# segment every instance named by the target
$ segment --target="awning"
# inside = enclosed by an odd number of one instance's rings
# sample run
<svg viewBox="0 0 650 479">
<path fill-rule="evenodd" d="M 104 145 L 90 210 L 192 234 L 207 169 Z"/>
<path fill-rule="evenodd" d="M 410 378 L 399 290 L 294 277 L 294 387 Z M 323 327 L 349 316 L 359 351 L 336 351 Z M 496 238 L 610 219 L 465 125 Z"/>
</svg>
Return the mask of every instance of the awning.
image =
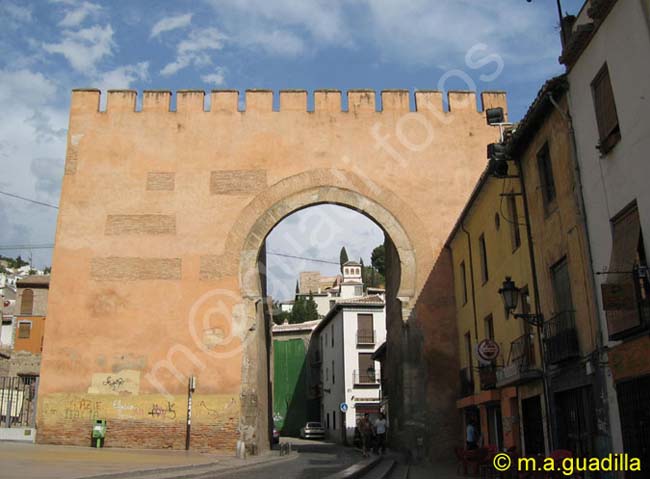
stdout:
<svg viewBox="0 0 650 479">
<path fill-rule="evenodd" d="M 380 411 L 380 405 L 378 404 L 356 404 L 355 407 L 355 412 L 358 414 L 366 414 L 364 413 L 372 414 L 379 413 Z"/>
</svg>

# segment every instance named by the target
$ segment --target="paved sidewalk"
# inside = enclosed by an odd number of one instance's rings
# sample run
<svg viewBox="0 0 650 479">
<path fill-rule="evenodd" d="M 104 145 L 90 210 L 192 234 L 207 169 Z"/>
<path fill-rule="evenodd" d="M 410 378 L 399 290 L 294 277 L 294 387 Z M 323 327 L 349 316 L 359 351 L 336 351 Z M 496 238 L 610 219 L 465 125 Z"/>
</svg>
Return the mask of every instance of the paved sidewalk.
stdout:
<svg viewBox="0 0 650 479">
<path fill-rule="evenodd" d="M 130 472 L 134 473 L 145 470 L 187 467 L 189 469 L 202 466 L 210 466 L 215 472 L 239 467 L 268 463 L 279 460 L 279 456 L 271 454 L 253 457 L 244 460 L 234 457 L 188 451 L 166 450 L 148 450 L 105 448 L 97 449 L 88 447 L 58 446 L 8 442 L 0 442 L 0 477 L 11 479 L 75 479 L 110 474 Z"/>
</svg>

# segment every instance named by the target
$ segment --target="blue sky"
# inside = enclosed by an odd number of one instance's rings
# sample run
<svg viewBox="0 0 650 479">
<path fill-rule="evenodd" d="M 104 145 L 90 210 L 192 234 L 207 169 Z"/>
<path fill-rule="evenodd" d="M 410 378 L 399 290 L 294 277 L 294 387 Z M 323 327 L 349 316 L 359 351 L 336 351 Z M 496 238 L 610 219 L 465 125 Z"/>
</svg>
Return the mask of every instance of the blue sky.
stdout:
<svg viewBox="0 0 650 479">
<path fill-rule="evenodd" d="M 563 71 L 557 61 L 560 46 L 554 0 L 405 0 L 220 0 L 166 1 L 0 0 L 0 102 L 3 120 L 0 127 L 0 189 L 57 205 L 65 151 L 69 91 L 76 87 L 159 89 L 267 88 L 274 89 L 361 88 L 452 89 L 507 90 L 512 120 L 520 120 L 544 80 Z M 23 244 L 52 244 L 57 211 L 0 196 L 0 246 Z M 50 264 L 50 250 L 31 250 L 36 266 Z M 364 222 L 350 220 L 351 236 L 363 236 L 367 230 Z M 583 0 L 563 0 L 565 10 L 575 14 Z M 30 256 L 29 250 L 0 252 Z"/>
</svg>

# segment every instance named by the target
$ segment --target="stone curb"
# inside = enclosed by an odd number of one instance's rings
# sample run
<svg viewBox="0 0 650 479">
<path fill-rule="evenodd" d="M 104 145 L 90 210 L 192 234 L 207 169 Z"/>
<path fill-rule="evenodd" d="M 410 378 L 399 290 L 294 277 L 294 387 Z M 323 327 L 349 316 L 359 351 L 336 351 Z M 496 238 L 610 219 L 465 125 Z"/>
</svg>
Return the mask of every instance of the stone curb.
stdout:
<svg viewBox="0 0 650 479">
<path fill-rule="evenodd" d="M 368 459 L 359 462 L 337 473 L 328 476 L 324 479 L 357 479 L 365 474 L 376 466 L 383 458 L 379 456 Z"/>
<path fill-rule="evenodd" d="M 191 464 L 158 468 L 143 469 L 87 476 L 81 476 L 73 479 L 130 479 L 151 477 L 152 479 L 157 476 L 174 477 L 168 475 L 181 474 L 184 479 L 197 478 L 206 475 L 211 477 L 235 470 L 245 470 L 263 466 L 270 464 L 292 460 L 298 457 L 298 453 L 294 453 L 284 456 L 273 456 L 264 460 L 257 460 L 248 464 L 229 466 L 218 468 L 222 463 L 216 462 L 197 464 Z"/>
</svg>

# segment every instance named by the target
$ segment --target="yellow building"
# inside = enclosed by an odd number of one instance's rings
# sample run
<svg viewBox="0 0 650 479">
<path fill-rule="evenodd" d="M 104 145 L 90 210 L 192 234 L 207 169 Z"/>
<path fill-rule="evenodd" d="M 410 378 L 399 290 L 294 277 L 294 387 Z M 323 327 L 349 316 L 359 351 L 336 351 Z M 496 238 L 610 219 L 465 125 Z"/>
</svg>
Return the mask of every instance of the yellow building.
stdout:
<svg viewBox="0 0 650 479">
<path fill-rule="evenodd" d="M 534 326 L 506 312 L 499 290 L 505 278 L 510 276 L 521 289 L 517 313 L 527 313 L 533 310 L 531 269 L 521 190 L 517 179 L 503 179 L 492 177 L 486 169 L 481 177 L 446 243 L 452 251 L 460 366 L 460 397 L 456 403 L 465 427 L 472 419 L 480 430 L 483 445 L 496 445 L 499 449 L 512 448 L 529 453 L 545 453 L 545 417 L 539 337 Z M 499 352 L 494 360 L 487 361 L 484 346 L 494 345 L 490 341 L 498 344 Z"/>
</svg>

